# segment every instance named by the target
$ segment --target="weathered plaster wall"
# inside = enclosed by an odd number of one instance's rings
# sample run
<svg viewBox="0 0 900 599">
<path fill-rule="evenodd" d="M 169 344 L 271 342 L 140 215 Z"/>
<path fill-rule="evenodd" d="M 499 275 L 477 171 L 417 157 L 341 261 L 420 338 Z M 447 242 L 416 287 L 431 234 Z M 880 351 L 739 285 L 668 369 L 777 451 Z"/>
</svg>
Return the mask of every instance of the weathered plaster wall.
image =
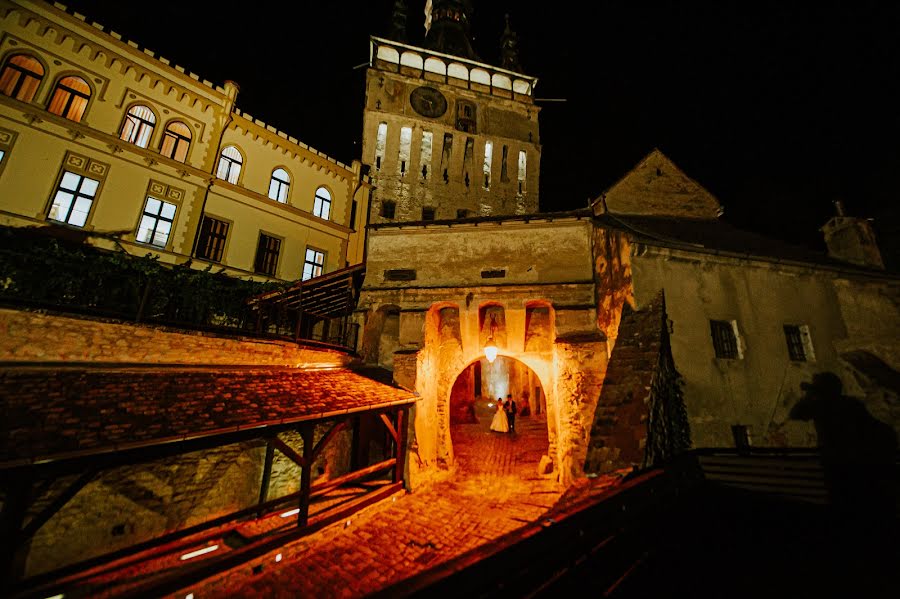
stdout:
<svg viewBox="0 0 900 599">
<path fill-rule="evenodd" d="M 846 372 L 834 344 L 847 335 L 831 274 L 823 271 L 635 245 L 632 266 L 636 302 L 640 308 L 651 301 L 659 289 L 665 289 L 668 314 L 672 326 L 671 343 L 675 364 L 685 381 L 685 398 L 695 446 L 734 446 L 730 427 L 737 424 L 748 425 L 753 445 L 813 445 L 815 438 L 811 425 L 787 419 L 790 409 L 800 397 L 799 383 L 810 380 L 815 372 L 829 370 L 843 376 Z M 737 321 L 743 355 L 741 359 L 715 358 L 709 320 Z M 793 362 L 788 357 L 783 324 L 804 324 L 809 327 L 815 355 L 815 361 Z"/>
</svg>

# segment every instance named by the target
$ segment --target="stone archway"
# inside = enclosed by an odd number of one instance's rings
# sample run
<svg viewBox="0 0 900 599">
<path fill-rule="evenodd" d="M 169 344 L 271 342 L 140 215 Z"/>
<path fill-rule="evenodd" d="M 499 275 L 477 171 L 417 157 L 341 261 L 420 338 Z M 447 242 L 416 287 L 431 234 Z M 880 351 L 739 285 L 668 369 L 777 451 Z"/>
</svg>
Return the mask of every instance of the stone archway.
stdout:
<svg viewBox="0 0 900 599">
<path fill-rule="evenodd" d="M 549 463 L 550 439 L 544 390 L 539 376 L 524 362 L 509 356 L 498 356 L 492 363 L 482 357 L 471 362 L 459 373 L 449 392 L 450 433 L 457 475 L 467 479 L 474 477 L 492 479 L 511 477 L 515 479 L 533 479 L 541 462 Z M 505 433 L 492 432 L 489 427 L 497 412 L 498 399 L 505 398 L 510 394 L 516 401 L 518 411 L 515 421 L 515 432 Z"/>
<path fill-rule="evenodd" d="M 500 355 L 492 364 L 485 358 L 475 359 L 459 373 L 450 391 L 449 403 L 450 425 L 480 422 L 486 414 L 486 410 L 492 410 L 498 398 L 505 398 L 510 393 L 516 401 L 518 409 L 524 417 L 536 414 L 546 415 L 547 408 L 544 388 L 538 375 L 525 363 L 512 357 Z"/>
</svg>

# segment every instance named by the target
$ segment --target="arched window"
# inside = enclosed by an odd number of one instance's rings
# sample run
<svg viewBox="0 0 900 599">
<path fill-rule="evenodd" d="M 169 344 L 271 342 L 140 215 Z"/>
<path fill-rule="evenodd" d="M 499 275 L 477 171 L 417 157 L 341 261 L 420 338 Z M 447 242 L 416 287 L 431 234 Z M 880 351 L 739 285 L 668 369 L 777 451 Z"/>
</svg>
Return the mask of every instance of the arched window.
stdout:
<svg viewBox="0 0 900 599">
<path fill-rule="evenodd" d="M 283 203 L 287 202 L 290 183 L 290 177 L 286 170 L 282 168 L 276 168 L 272 174 L 268 193 L 268 197 L 279 202 Z"/>
<path fill-rule="evenodd" d="M 9 57 L 0 73 L 0 93 L 25 102 L 31 102 L 44 75 L 44 68 L 38 60 L 30 56 L 20 54 Z"/>
<path fill-rule="evenodd" d="M 148 145 L 155 126 L 156 118 L 154 114 L 149 107 L 142 105 L 135 105 L 129 109 L 124 121 L 120 135 L 120 139 L 136 145 L 145 149 Z"/>
<path fill-rule="evenodd" d="M 242 165 L 243 159 L 241 154 L 237 148 L 233 146 L 229 146 L 223 149 L 218 165 L 216 176 L 233 184 L 237 185 Z"/>
<path fill-rule="evenodd" d="M 83 116 L 91 94 L 91 89 L 85 80 L 77 76 L 68 76 L 60 79 L 57 83 L 50 100 L 47 110 L 52 113 L 79 123 Z"/>
<path fill-rule="evenodd" d="M 184 123 L 175 121 L 168 124 L 164 132 L 162 143 L 160 149 L 160 153 L 164 156 L 180 162 L 185 162 L 192 137 L 190 128 Z"/>
<path fill-rule="evenodd" d="M 330 192 L 324 187 L 319 187 L 316 191 L 315 196 L 313 214 L 316 216 L 327 220 L 330 216 L 331 205 L 332 201 Z"/>
</svg>

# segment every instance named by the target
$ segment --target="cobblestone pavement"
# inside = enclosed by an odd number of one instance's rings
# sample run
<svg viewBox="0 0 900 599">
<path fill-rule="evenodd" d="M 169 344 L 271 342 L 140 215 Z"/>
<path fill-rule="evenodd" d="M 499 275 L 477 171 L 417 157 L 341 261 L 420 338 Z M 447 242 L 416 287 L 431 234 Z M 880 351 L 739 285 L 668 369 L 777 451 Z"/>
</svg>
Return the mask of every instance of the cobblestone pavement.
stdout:
<svg viewBox="0 0 900 599">
<path fill-rule="evenodd" d="M 251 562 L 179 592 L 175 596 L 182 597 L 191 592 L 198 598 L 219 597 L 360 597 L 411 576 L 499 537 L 537 519 L 557 502 L 563 490 L 557 483 L 537 475 L 537 464 L 547 448 L 546 422 L 541 416 L 519 417 L 515 434 L 489 433 L 487 418 L 478 424 L 456 425 L 451 430 L 458 470 L 454 479 L 436 484 L 422 491 L 396 497 L 355 515 L 348 525 L 334 525 Z"/>
</svg>

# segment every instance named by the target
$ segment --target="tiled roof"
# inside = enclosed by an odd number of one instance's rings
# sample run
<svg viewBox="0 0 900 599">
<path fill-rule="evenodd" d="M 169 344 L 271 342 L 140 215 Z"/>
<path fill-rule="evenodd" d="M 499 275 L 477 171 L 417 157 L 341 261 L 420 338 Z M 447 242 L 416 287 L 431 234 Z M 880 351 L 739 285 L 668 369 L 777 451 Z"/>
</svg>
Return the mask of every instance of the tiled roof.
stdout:
<svg viewBox="0 0 900 599">
<path fill-rule="evenodd" d="M 139 446 L 268 426 L 281 425 L 414 402 L 413 393 L 377 382 L 347 369 L 301 370 L 286 368 L 217 368 L 213 369 L 167 368 L 48 368 L 24 367 L 3 370 L 0 377 L 0 464 L 57 457 L 65 454 L 120 450 Z"/>
<path fill-rule="evenodd" d="M 857 266 L 831 258 L 824 253 L 765 237 L 759 234 L 740 229 L 722 220 L 607 214 L 596 216 L 595 221 L 599 226 L 622 230 L 636 239 L 650 244 L 703 252 L 723 252 L 783 261 L 791 261 L 863 271 L 884 276 L 884 271 Z"/>
</svg>

